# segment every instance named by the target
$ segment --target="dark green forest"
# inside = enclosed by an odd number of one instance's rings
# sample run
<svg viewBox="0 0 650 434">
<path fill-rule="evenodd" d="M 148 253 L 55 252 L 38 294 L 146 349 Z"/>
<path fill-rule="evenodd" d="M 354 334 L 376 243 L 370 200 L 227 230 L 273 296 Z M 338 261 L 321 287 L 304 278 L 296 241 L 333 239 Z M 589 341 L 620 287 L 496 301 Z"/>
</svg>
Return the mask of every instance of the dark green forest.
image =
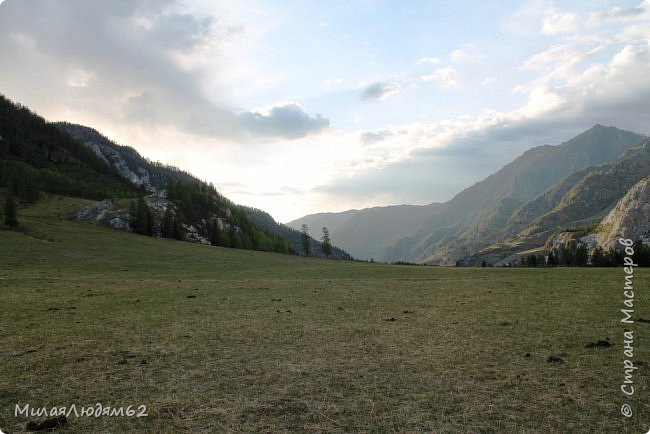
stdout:
<svg viewBox="0 0 650 434">
<path fill-rule="evenodd" d="M 0 187 L 4 190 L 11 207 L 38 202 L 42 194 L 52 194 L 96 200 L 109 199 L 131 199 L 132 203 L 129 212 L 130 225 L 135 233 L 185 240 L 186 227 L 192 227 L 213 245 L 234 248 L 293 253 L 292 245 L 281 236 L 259 228 L 249 220 L 243 207 L 235 204 L 220 194 L 213 185 L 198 180 L 182 170 L 146 160 L 131 148 L 118 146 L 103 138 L 105 145 L 117 148 L 130 165 L 143 164 L 151 175 L 154 192 L 166 194 L 167 210 L 161 217 L 150 209 L 145 199 L 151 191 L 124 178 L 111 166 L 83 143 L 83 138 L 100 136 L 95 130 L 66 123 L 51 124 L 24 106 L 12 102 L 0 94 Z M 71 136 L 68 130 L 74 131 L 77 138 Z M 6 220 L 15 223 L 14 215 Z"/>
<path fill-rule="evenodd" d="M 624 260 L 625 257 L 622 251 L 614 248 L 606 250 L 600 246 L 596 246 L 590 253 L 585 245 L 580 244 L 575 248 L 562 247 L 552 249 L 545 254 L 532 254 L 520 257 L 518 264 L 512 264 L 523 267 L 580 267 L 592 266 L 595 267 L 615 267 L 625 265 Z M 645 245 L 641 240 L 637 240 L 634 244 L 634 253 L 631 258 L 634 263 L 639 266 L 646 267 L 650 266 L 650 246 Z M 482 266 L 487 266 L 484 260 Z"/>
<path fill-rule="evenodd" d="M 0 186 L 5 187 L 14 194 L 17 200 L 25 202 L 37 202 L 40 191 L 50 193 L 98 200 L 108 197 L 138 197 L 138 187 L 124 179 L 92 151 L 25 107 L 11 102 L 0 94 Z"/>
</svg>

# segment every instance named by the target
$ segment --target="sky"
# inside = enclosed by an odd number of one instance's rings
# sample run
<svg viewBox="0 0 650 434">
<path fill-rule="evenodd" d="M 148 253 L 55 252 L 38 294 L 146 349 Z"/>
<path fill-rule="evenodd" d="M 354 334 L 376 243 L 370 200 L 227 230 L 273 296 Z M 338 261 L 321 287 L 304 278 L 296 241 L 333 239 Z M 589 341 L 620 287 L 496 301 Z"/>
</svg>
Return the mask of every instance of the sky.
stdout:
<svg viewBox="0 0 650 434">
<path fill-rule="evenodd" d="M 533 146 L 562 143 L 598 123 L 650 135 L 650 0 L 641 1 L 412 1 L 350 0 L 341 1 L 219 0 L 0 0 L 0 94 L 27 106 L 50 121 L 66 121 L 89 125 L 119 144 L 132 146 L 147 158 L 181 168 L 214 185 L 233 201 L 265 210 L 282 223 L 311 213 L 400 204 L 425 204 L 447 200 L 497 170 Z"/>
</svg>

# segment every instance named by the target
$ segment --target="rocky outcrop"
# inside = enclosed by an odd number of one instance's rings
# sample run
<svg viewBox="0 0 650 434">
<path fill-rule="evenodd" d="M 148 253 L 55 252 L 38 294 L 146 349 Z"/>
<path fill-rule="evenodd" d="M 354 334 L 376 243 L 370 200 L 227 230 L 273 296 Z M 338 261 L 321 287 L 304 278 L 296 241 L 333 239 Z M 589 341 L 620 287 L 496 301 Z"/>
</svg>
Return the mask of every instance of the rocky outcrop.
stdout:
<svg viewBox="0 0 650 434">
<path fill-rule="evenodd" d="M 129 231 L 133 230 L 130 202 L 126 206 L 123 201 L 121 207 L 110 199 L 106 199 L 92 204 L 80 210 L 73 215 L 74 220 L 87 221 L 96 224 Z M 232 227 L 224 218 L 213 216 L 208 222 L 204 218 L 196 224 L 183 224 L 184 234 L 184 241 L 207 245 L 211 244 L 206 235 L 208 226 L 215 221 L 220 229 L 229 231 Z M 143 199 L 151 212 L 153 219 L 153 237 L 160 237 L 162 233 L 161 228 L 163 217 L 169 208 L 174 216 L 176 212 L 176 205 L 166 199 L 151 195 Z M 243 233 L 241 227 L 233 226 L 234 232 L 239 235 Z M 228 208 L 226 214 L 231 214 Z"/>
<path fill-rule="evenodd" d="M 563 248 L 573 250 L 575 250 L 581 242 L 581 238 L 585 235 L 584 232 L 577 231 L 579 232 L 562 232 L 558 234 L 551 236 L 547 241 L 545 245 L 545 250 L 550 251 L 556 249 L 558 250 Z"/>
<path fill-rule="evenodd" d="M 597 235 L 598 242 L 605 250 L 615 246 L 617 238 L 628 238 L 634 240 L 641 240 L 646 244 L 650 244 L 650 176 L 635 184 L 602 221 L 600 227 L 601 229 Z"/>
<path fill-rule="evenodd" d="M 91 221 L 95 223 L 111 227 L 116 229 L 129 230 L 131 229 L 129 211 L 125 210 L 115 209 L 112 200 L 106 199 L 84 208 L 73 215 L 76 220 L 87 221 Z"/>
<path fill-rule="evenodd" d="M 116 169 L 120 175 L 137 185 L 141 185 L 151 192 L 155 192 L 156 190 L 151 183 L 148 171 L 142 167 L 138 167 L 132 170 L 118 151 L 114 148 L 105 144 L 88 140 L 83 143 L 91 149 L 101 158 Z"/>
<path fill-rule="evenodd" d="M 137 185 L 142 186 L 151 193 L 160 193 L 157 188 L 153 185 L 150 173 L 145 166 L 147 162 L 131 148 L 117 145 L 113 143 L 91 128 L 69 123 L 58 123 L 57 126 L 79 141 L 83 143 L 90 149 L 94 151 L 96 155 L 112 167 L 124 178 Z"/>
<path fill-rule="evenodd" d="M 200 234 L 200 233 L 196 227 L 192 225 L 183 225 L 185 232 L 185 241 L 207 245 L 211 245 L 210 241 L 204 236 Z"/>
</svg>

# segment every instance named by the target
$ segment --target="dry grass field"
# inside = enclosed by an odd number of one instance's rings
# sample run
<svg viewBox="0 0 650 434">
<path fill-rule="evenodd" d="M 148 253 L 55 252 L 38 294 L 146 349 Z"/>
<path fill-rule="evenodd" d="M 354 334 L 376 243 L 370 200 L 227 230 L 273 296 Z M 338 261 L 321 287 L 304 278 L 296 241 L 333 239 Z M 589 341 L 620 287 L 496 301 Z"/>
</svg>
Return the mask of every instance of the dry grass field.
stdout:
<svg viewBox="0 0 650 434">
<path fill-rule="evenodd" d="M 332 261 L 212 247 L 149 238 L 69 221 L 65 218 L 82 201 L 53 197 L 20 212 L 21 228 L 16 231 L 0 230 L 0 427 L 5 433 L 24 432 L 27 422 L 45 419 L 15 414 L 16 406 L 47 407 L 146 406 L 147 417 L 69 417 L 59 433 L 260 433 L 329 432 L 390 433 L 645 433 L 650 427 L 650 401 L 647 382 L 650 357 L 650 323 L 637 321 L 627 326 L 621 323 L 624 276 L 622 269 L 480 269 L 402 266 Z M 623 326 L 634 332 L 634 395 L 630 400 L 619 390 L 624 379 Z M 650 320 L 650 272 L 638 269 L 635 274 L 635 320 Z M 621 416 L 622 404 L 629 403 L 634 412 L 631 418 Z"/>
</svg>

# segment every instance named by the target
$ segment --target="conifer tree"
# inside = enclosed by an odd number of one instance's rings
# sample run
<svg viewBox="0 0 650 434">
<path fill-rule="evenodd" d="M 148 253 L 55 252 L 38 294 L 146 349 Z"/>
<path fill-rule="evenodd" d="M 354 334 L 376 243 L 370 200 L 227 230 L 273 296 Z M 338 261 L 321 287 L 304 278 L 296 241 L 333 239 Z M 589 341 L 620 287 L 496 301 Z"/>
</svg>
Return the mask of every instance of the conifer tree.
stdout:
<svg viewBox="0 0 650 434">
<path fill-rule="evenodd" d="M 576 250 L 575 257 L 575 265 L 581 267 L 586 266 L 588 261 L 588 252 L 586 247 L 582 244 L 579 244 Z"/>
<path fill-rule="evenodd" d="M 332 252 L 332 247 L 330 238 L 329 234 L 329 230 L 325 227 L 323 227 L 322 230 L 322 250 L 328 259 Z"/>
<path fill-rule="evenodd" d="M 152 235 L 153 231 L 153 217 L 150 210 L 148 206 L 142 197 L 138 200 L 135 223 L 134 224 L 134 230 L 138 233 L 144 235 Z"/>
<path fill-rule="evenodd" d="M 210 241 L 213 246 L 223 246 L 224 242 L 224 235 L 217 219 L 214 219 L 211 229 L 211 234 Z"/>
<path fill-rule="evenodd" d="M 12 194 L 8 194 L 6 198 L 4 212 L 4 224 L 11 227 L 15 227 L 18 226 L 17 211 L 17 206 Z"/>
<path fill-rule="evenodd" d="M 167 208 L 167 209 L 164 215 L 161 225 L 161 236 L 165 238 L 175 238 L 174 216 L 171 210 L 171 206 Z"/>
<path fill-rule="evenodd" d="M 303 250 L 305 256 L 310 256 L 311 254 L 311 239 L 309 235 L 308 228 L 307 224 L 303 224 L 301 230 L 301 238 Z"/>
</svg>

